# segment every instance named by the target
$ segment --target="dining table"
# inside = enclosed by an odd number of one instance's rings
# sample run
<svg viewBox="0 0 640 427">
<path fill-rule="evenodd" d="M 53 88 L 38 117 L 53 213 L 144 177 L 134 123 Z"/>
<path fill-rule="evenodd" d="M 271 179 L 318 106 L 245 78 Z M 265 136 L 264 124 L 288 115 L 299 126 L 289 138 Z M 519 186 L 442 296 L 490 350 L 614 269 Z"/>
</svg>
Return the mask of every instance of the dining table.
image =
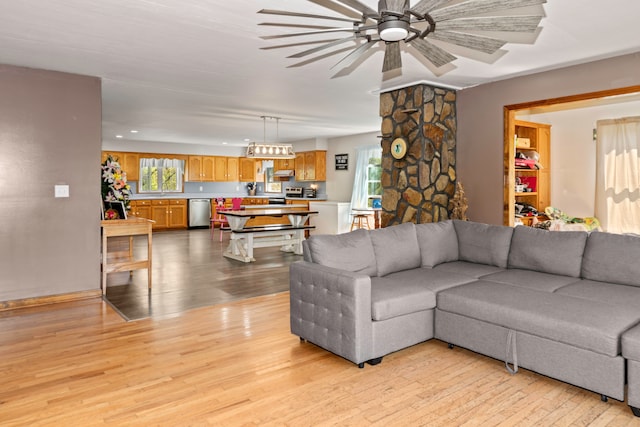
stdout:
<svg viewBox="0 0 640 427">
<path fill-rule="evenodd" d="M 221 212 L 227 219 L 231 233 L 229 247 L 223 252 L 223 256 L 245 262 L 254 262 L 254 248 L 273 246 L 281 246 L 281 251 L 292 252 L 298 255 L 302 255 L 302 242 L 305 238 L 305 231 L 315 227 L 306 224 L 311 216 L 319 212 L 303 208 L 267 208 L 261 209 L 226 210 Z M 254 226 L 247 226 L 248 220 L 259 217 L 271 217 L 282 218 L 282 224 L 269 224 Z"/>
</svg>

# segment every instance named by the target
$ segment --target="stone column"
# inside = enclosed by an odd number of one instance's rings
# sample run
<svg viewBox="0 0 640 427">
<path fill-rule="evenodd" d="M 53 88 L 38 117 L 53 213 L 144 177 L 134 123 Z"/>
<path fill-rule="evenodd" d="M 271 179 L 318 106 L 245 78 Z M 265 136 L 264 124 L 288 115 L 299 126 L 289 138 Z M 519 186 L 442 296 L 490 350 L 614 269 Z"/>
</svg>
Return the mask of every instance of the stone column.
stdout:
<svg viewBox="0 0 640 427">
<path fill-rule="evenodd" d="M 406 222 L 425 223 L 449 219 L 449 203 L 455 194 L 456 176 L 456 91 L 421 84 L 384 93 L 380 96 L 380 114 L 382 118 L 382 185 L 383 189 L 382 204 L 382 227 Z M 404 137 L 407 143 L 407 154 L 401 159 L 395 159 L 390 152 L 391 141 L 399 137 Z"/>
</svg>

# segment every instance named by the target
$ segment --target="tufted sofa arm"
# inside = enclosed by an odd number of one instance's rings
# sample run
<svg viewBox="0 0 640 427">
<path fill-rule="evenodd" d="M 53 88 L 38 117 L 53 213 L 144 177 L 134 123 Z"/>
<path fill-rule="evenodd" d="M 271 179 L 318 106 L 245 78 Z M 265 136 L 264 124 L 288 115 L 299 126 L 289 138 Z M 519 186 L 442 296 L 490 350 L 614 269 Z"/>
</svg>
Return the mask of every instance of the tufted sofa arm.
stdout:
<svg viewBox="0 0 640 427">
<path fill-rule="evenodd" d="M 292 333 L 357 364 L 370 360 L 372 355 L 371 280 L 369 276 L 336 269 L 305 261 L 300 261 L 290 265 L 290 289 L 291 329 Z"/>
</svg>

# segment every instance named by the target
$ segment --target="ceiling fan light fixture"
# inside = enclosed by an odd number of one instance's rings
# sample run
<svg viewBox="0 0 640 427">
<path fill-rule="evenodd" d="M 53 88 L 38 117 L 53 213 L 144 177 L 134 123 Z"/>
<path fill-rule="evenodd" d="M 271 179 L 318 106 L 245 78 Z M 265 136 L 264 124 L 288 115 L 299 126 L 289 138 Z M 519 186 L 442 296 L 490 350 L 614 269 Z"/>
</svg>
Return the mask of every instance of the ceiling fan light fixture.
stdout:
<svg viewBox="0 0 640 427">
<path fill-rule="evenodd" d="M 402 20 L 389 20 L 391 21 L 381 22 L 378 26 L 378 32 L 381 39 L 386 42 L 395 42 L 400 41 L 406 39 L 409 33 L 409 24 Z"/>
</svg>

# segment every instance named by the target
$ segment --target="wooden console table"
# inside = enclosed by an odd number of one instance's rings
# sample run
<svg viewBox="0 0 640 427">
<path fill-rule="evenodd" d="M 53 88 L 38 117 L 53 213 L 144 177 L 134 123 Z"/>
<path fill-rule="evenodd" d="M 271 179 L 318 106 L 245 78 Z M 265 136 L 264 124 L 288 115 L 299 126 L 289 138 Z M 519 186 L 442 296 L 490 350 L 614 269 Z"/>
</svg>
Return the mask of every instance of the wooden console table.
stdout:
<svg viewBox="0 0 640 427">
<path fill-rule="evenodd" d="M 130 217 L 129 219 L 123 220 L 101 220 L 102 236 L 102 278 L 101 282 L 102 294 L 105 295 L 107 286 L 107 274 L 116 272 L 131 271 L 139 269 L 147 269 L 148 275 L 148 289 L 150 290 L 152 286 L 152 273 L 151 269 L 152 261 L 152 225 L 154 221 L 142 218 Z M 147 259 L 136 260 L 133 255 L 133 237 L 137 235 L 147 235 Z M 129 237 L 128 249 L 124 251 L 118 251 L 108 252 L 107 247 L 107 242 L 109 237 L 123 237 Z"/>
</svg>

